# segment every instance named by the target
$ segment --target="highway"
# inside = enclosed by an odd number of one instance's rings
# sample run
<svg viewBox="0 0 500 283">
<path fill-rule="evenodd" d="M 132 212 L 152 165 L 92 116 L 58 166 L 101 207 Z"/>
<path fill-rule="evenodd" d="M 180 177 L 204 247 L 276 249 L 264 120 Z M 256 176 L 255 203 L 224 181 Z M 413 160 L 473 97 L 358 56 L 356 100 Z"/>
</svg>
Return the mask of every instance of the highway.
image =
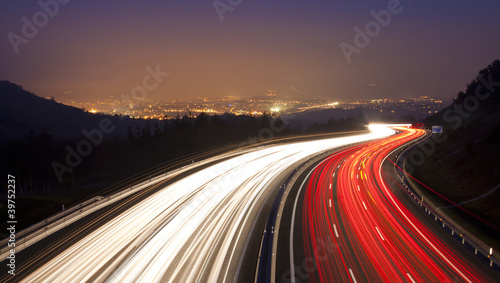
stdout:
<svg viewBox="0 0 500 283">
<path fill-rule="evenodd" d="M 400 134 L 376 141 L 369 142 L 338 151 L 326 158 L 309 171 L 308 177 L 304 178 L 295 199 L 294 216 L 298 220 L 291 224 L 289 240 L 285 241 L 288 249 L 281 247 L 281 255 L 288 253 L 290 272 L 286 271 L 286 276 L 277 275 L 277 281 L 301 282 L 498 282 L 498 274 L 486 268 L 476 259 L 449 242 L 448 236 L 431 227 L 435 224 L 422 221 L 413 208 L 415 204 L 408 201 L 409 197 L 401 193 L 402 189 L 390 185 L 389 168 L 382 169 L 383 163 L 398 147 L 425 134 L 424 130 L 398 128 Z M 288 211 L 292 211 L 290 204 Z"/>
<path fill-rule="evenodd" d="M 219 282 L 236 281 L 242 268 L 242 260 L 245 256 L 256 220 L 264 204 L 272 192 L 272 185 L 278 177 L 293 169 L 294 165 L 318 154 L 341 146 L 391 136 L 395 131 L 385 128 L 379 128 L 368 134 L 263 147 L 204 168 L 161 188 L 142 200 L 123 208 L 105 221 L 100 221 L 98 226 L 63 248 L 54 256 L 46 260 L 38 258 L 37 268 L 22 278 L 24 282 Z"/>
<path fill-rule="evenodd" d="M 1 275 L 0 282 L 249 282 L 254 280 L 258 255 L 265 271 L 258 273 L 258 282 L 378 282 L 498 282 L 499 277 L 457 244 L 447 242 L 448 236 L 431 221 L 420 216 L 415 204 L 392 179 L 390 159 L 399 147 L 422 136 L 425 131 L 405 128 L 390 129 L 385 126 L 370 126 L 371 133 L 343 137 L 264 146 L 244 151 L 195 168 L 176 177 L 172 176 L 109 207 L 95 213 L 18 254 L 19 275 Z M 282 224 L 274 230 L 278 216 Z M 33 253 L 43 245 L 45 250 Z M 295 183 L 292 188 L 282 183 Z M 284 194 L 288 199 L 280 201 Z M 278 209 L 281 202 L 283 212 Z"/>
</svg>

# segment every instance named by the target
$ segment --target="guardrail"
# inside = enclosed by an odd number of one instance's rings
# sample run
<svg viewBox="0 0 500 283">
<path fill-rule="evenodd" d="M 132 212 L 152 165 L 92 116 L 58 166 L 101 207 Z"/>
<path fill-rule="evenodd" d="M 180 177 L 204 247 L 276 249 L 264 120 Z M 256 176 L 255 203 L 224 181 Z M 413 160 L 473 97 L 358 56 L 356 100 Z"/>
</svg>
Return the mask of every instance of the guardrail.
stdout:
<svg viewBox="0 0 500 283">
<path fill-rule="evenodd" d="M 168 177 L 174 176 L 191 169 L 214 161 L 223 159 L 257 150 L 275 146 L 272 144 L 267 144 L 252 148 L 236 149 L 226 153 L 215 156 L 183 166 L 174 170 L 163 173 L 151 178 L 147 178 L 147 180 L 119 191 L 109 196 L 98 196 L 71 207 L 35 224 L 16 233 L 15 249 L 16 253 L 26 248 L 40 240 L 87 216 L 92 213 L 105 207 L 117 201 L 146 187 L 160 182 Z M 0 255 L 1 261 L 5 260 L 12 248 L 8 246 L 10 237 L 8 237 L 0 241 Z M 141 178 L 146 178 L 147 174 L 146 172 Z M 325 154 L 332 149 L 322 152 Z"/>
<path fill-rule="evenodd" d="M 168 175 L 166 173 L 153 179 L 149 180 L 137 185 L 133 186 L 107 197 L 95 197 L 72 207 L 16 233 L 16 237 L 15 248 L 16 252 L 20 251 L 34 243 L 59 230 L 102 208 L 142 189 L 148 186 L 159 182 Z M 0 258 L 5 259 L 10 252 L 11 247 L 8 246 L 9 237 L 0 242 Z"/>
<path fill-rule="evenodd" d="M 31 233 L 34 231 L 51 223 L 58 219 L 64 218 L 68 215 L 73 213 L 77 210 L 103 198 L 98 196 L 99 197 L 92 198 L 88 200 L 58 213 L 48 218 L 26 228 L 21 231 L 16 233 L 16 238 L 19 238 Z M 2 249 L 8 242 L 9 238 L 6 238 L 0 241 L 0 254 L 3 250 Z"/>
<path fill-rule="evenodd" d="M 399 155 L 395 163 L 394 170 L 400 182 L 405 190 L 421 209 L 425 211 L 429 217 L 434 219 L 435 222 L 439 222 L 441 227 L 451 235 L 456 240 L 460 242 L 467 249 L 486 262 L 489 262 L 489 266 L 497 270 L 500 270 L 500 261 L 497 254 L 493 252 L 493 248 L 477 238 L 455 222 L 454 220 L 444 213 L 439 211 L 438 207 L 429 200 L 425 200 L 422 192 L 418 188 L 411 178 L 408 177 L 405 172 L 405 165 L 406 155 L 419 144 L 427 139 L 422 140 L 414 145 L 406 147 Z M 401 158 L 403 159 L 400 167 L 396 166 Z"/>
<path fill-rule="evenodd" d="M 246 153 L 256 149 L 263 149 L 272 145 L 264 145 L 256 148 L 246 149 L 239 149 L 192 163 L 147 179 L 147 180 L 119 191 L 109 196 L 99 196 L 92 198 L 58 213 L 48 218 L 30 226 L 16 233 L 15 246 L 16 253 L 28 247 L 34 243 L 81 219 L 86 216 L 115 202 L 148 186 L 153 185 L 162 181 L 168 177 L 172 177 L 199 166 L 218 160 L 224 159 L 229 157 Z M 10 238 L 8 237 L 0 241 L 0 261 L 5 260 L 12 248 L 8 246 Z M 147 173 L 142 176 L 146 179 Z"/>
</svg>

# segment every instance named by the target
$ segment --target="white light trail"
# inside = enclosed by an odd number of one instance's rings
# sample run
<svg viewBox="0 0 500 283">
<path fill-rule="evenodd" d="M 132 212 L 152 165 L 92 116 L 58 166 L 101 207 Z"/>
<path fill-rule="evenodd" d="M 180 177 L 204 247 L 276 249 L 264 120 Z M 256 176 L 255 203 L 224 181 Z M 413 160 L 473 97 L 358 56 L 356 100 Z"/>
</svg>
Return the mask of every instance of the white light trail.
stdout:
<svg viewBox="0 0 500 283">
<path fill-rule="evenodd" d="M 264 147 L 219 163 L 194 173 L 166 187 L 100 227 L 48 262 L 25 279 L 26 282 L 106 281 L 113 282 L 151 282 L 166 281 L 170 282 L 201 281 L 215 282 L 225 279 L 232 281 L 227 275 L 239 262 L 230 262 L 227 258 L 240 258 L 232 255 L 241 251 L 241 245 L 235 245 L 239 241 L 246 241 L 248 236 L 243 233 L 244 229 L 254 221 L 250 217 L 251 213 L 267 194 L 266 189 L 273 180 L 286 169 L 301 160 L 333 148 L 345 145 L 394 135 L 395 131 L 382 127 L 373 127 L 371 133 L 361 135 Z"/>
</svg>

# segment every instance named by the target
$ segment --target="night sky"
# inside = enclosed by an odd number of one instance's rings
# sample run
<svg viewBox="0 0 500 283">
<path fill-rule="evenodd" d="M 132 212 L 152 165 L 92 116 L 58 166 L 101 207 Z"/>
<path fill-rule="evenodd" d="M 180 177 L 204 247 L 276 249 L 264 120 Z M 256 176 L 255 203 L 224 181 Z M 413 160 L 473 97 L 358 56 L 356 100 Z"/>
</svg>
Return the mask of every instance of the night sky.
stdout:
<svg viewBox="0 0 500 283">
<path fill-rule="evenodd" d="M 429 96 L 434 97 L 453 96 L 483 68 L 495 59 L 500 58 L 500 0 L 471 1 L 432 0 L 394 1 L 315 0 L 289 1 L 212 0 L 152 1 L 91 1 L 73 0 L 66 4 L 58 4 L 58 11 L 44 18 L 44 11 L 36 1 L 1 0 L 0 17 L 0 79 L 12 81 L 41 96 L 53 96 L 58 100 L 94 101 L 130 92 L 134 87 L 142 85 L 149 66 L 171 74 L 146 94 L 152 100 L 235 95 L 246 97 L 265 94 L 271 88 L 283 94 L 308 98 L 344 99 Z M 372 31 L 370 42 L 361 48 L 357 48 L 354 39 L 356 26 L 363 30 L 374 18 L 370 11 L 387 10 L 392 3 L 394 9 L 389 22 Z M 32 24 L 34 14 L 39 26 L 37 33 L 28 34 L 31 38 L 23 36 L 23 16 Z M 343 42 L 357 49 L 358 53 L 351 54 L 349 64 L 339 45 Z M 219 3 L 221 11 L 217 12 L 214 3 Z M 41 0 L 50 4 L 56 0 Z"/>
</svg>

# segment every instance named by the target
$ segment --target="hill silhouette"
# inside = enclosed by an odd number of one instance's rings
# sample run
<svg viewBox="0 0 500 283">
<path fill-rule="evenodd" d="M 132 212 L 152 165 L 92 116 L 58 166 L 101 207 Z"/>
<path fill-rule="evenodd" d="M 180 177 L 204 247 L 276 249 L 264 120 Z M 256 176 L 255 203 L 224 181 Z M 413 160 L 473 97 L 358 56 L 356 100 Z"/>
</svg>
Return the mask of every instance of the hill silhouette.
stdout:
<svg viewBox="0 0 500 283">
<path fill-rule="evenodd" d="M 494 60 L 489 66 L 479 71 L 478 75 L 471 82 L 467 84 L 466 90 L 459 93 L 450 106 L 427 118 L 423 121 L 428 125 L 437 124 L 444 126 L 447 133 L 455 133 L 467 130 L 467 127 L 476 126 L 483 128 L 489 127 L 481 127 L 481 123 L 487 122 L 487 126 L 490 126 L 489 119 L 500 110 L 500 60 Z"/>
<path fill-rule="evenodd" d="M 134 128 L 137 126 L 143 127 L 146 123 L 140 120 L 108 115 L 88 113 L 81 109 L 65 105 L 54 100 L 43 98 L 25 90 L 19 85 L 6 81 L 0 81 L 0 98 L 2 102 L 0 105 L 0 144 L 5 142 L 10 139 L 22 137 L 31 132 L 38 133 L 44 131 L 56 138 L 75 139 L 80 138 L 84 129 L 88 130 L 99 127 L 99 123 L 102 119 L 106 118 L 110 119 L 116 128 L 108 138 L 113 136 L 124 137 L 129 126 Z"/>
</svg>

